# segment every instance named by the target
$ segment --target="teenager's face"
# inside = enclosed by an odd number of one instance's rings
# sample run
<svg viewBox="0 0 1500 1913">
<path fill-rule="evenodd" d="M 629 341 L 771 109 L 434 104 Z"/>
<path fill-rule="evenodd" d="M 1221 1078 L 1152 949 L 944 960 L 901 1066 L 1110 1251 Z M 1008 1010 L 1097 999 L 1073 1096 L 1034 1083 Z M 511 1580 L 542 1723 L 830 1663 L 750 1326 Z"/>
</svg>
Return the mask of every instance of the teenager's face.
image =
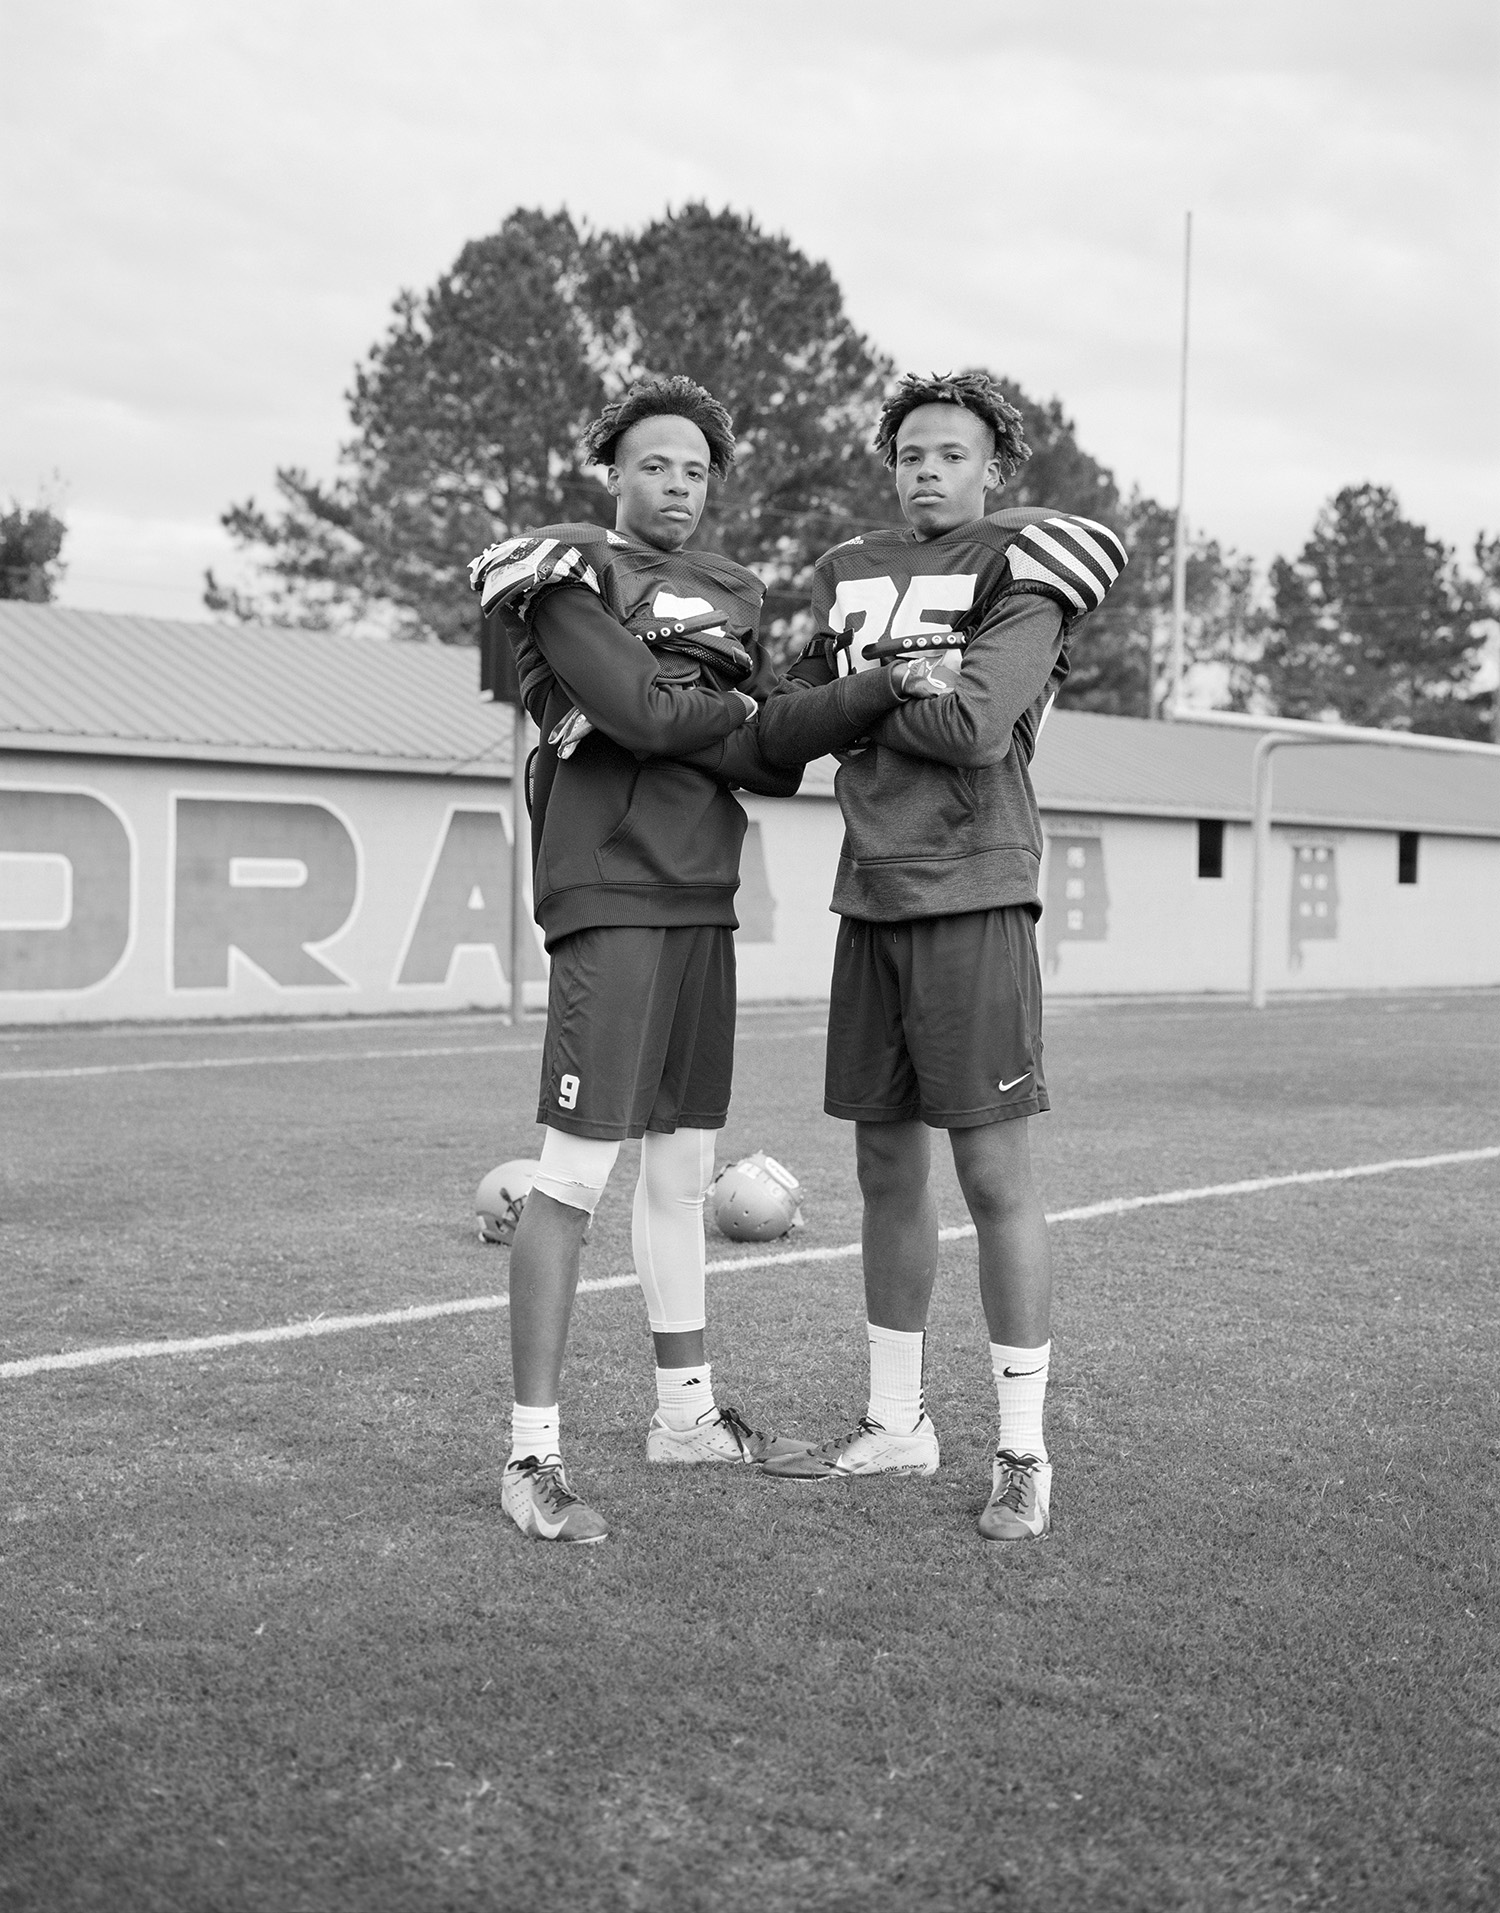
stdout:
<svg viewBox="0 0 1500 1913">
<path fill-rule="evenodd" d="M 675 551 L 685 544 L 696 528 L 707 501 L 710 453 L 706 437 L 698 426 L 680 416 L 649 417 L 632 426 L 616 445 L 616 462 L 608 469 L 608 488 L 617 500 L 616 529 L 624 535 L 664 551 Z"/>
<path fill-rule="evenodd" d="M 983 516 L 986 492 L 1002 483 L 990 427 L 966 408 L 945 402 L 916 407 L 903 421 L 898 431 L 895 469 L 902 514 L 921 539 L 930 539 Z"/>
</svg>

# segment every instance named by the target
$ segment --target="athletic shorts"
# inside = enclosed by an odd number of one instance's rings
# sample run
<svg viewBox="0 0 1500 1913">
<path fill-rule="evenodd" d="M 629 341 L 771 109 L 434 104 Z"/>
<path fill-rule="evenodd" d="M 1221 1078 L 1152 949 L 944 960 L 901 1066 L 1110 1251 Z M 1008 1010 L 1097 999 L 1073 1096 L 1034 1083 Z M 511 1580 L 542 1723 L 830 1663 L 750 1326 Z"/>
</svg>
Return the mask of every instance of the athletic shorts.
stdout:
<svg viewBox="0 0 1500 1913">
<path fill-rule="evenodd" d="M 736 1007 L 734 931 L 722 926 L 654 928 L 626 926 L 583 929 L 565 938 L 552 949 L 538 1122 L 575 1135 L 612 1140 L 686 1128 L 716 1129 L 725 1125 L 731 1089 Z"/>
<path fill-rule="evenodd" d="M 1043 1076 L 1041 984 L 1032 913 L 1019 905 L 963 914 L 881 923 L 842 918 L 836 943 L 827 1044 L 825 1110 L 832 1116 L 862 1122 L 921 1121 L 941 1129 L 973 1127 L 1038 1113 L 1050 1107 Z"/>
</svg>

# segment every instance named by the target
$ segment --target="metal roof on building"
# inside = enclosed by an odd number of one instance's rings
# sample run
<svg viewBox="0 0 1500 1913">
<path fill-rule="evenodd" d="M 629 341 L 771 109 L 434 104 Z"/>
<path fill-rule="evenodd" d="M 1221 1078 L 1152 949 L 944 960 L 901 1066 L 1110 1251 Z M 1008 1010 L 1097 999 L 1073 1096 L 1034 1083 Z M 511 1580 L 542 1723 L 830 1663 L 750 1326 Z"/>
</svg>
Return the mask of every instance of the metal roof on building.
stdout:
<svg viewBox="0 0 1500 1913">
<path fill-rule="evenodd" d="M 0 749 L 200 759 L 228 762 L 510 777 L 510 722 L 507 712 L 477 697 L 477 653 L 466 648 L 354 639 L 328 633 L 154 619 L 0 601 Z M 1045 725 L 1032 772 L 1044 811 L 1250 821 L 1252 732 L 1060 710 Z M 1343 745 L 1288 747 L 1274 759 L 1275 818 L 1279 823 L 1326 828 L 1409 830 L 1500 838 L 1500 758 Z M 831 795 L 835 765 L 826 759 L 808 767 L 803 788 L 809 795 Z"/>
<path fill-rule="evenodd" d="M 1252 813 L 1251 759 L 1259 732 L 1193 724 L 1158 722 L 1055 709 L 1044 726 L 1031 772 L 1042 811 L 1251 822 Z M 1500 838 L 1500 750 L 1492 756 L 1427 753 L 1345 743 L 1298 745 L 1276 753 L 1273 772 L 1274 818 L 1278 824 L 1323 828 L 1409 830 Z M 827 757 L 807 767 L 802 788 L 809 794 L 832 795 L 837 764 Z"/>
<path fill-rule="evenodd" d="M 326 632 L 159 619 L 0 600 L 0 748 L 212 760 L 228 762 L 453 773 L 510 778 L 509 713 L 477 697 L 477 652 L 464 648 L 358 639 Z"/>
<path fill-rule="evenodd" d="M 1190 816 L 1249 822 L 1251 818 L 1252 754 L 1261 732 L 1185 722 L 1157 722 L 1056 710 L 1044 727 L 1032 772 L 1042 808 L 1154 816 Z M 1301 741 L 1277 752 L 1273 760 L 1273 818 L 1283 824 L 1404 830 L 1500 837 L 1500 750 L 1484 755 Z"/>
</svg>

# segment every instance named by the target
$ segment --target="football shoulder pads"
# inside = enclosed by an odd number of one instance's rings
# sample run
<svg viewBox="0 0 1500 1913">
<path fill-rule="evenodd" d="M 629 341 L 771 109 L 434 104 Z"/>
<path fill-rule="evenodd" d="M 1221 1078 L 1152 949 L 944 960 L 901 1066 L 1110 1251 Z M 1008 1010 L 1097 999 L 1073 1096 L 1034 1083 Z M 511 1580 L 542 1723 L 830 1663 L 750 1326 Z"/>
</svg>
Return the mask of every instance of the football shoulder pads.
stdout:
<svg viewBox="0 0 1500 1913">
<path fill-rule="evenodd" d="M 470 589 L 480 594 L 482 611 L 486 613 L 503 607 L 524 618 L 540 592 L 550 586 L 572 585 L 586 587 L 602 597 L 598 574 L 578 544 L 553 535 L 527 533 L 490 546 L 469 564 Z M 571 527 L 561 529 L 583 531 L 591 528 Z"/>
<path fill-rule="evenodd" d="M 1076 515 L 1057 513 L 1037 514 L 1034 521 L 1013 527 L 1001 521 L 1000 534 L 1004 541 L 1005 577 L 997 590 L 978 598 L 971 609 L 955 617 L 951 627 L 899 637 L 888 634 L 867 646 L 865 656 L 882 663 L 924 652 L 963 652 L 1000 600 L 1017 595 L 1041 595 L 1058 606 L 1066 626 L 1099 607 L 1129 560 L 1122 542 L 1106 525 Z"/>
<path fill-rule="evenodd" d="M 540 1165 L 536 1159 L 512 1159 L 491 1170 L 482 1180 L 476 1193 L 475 1206 L 479 1220 L 478 1237 L 483 1242 L 509 1246 Z"/>
<path fill-rule="evenodd" d="M 720 1232 L 734 1241 L 771 1241 L 802 1225 L 799 1182 L 785 1166 L 763 1152 L 758 1152 L 723 1169 L 710 1186 L 707 1201 L 713 1219 Z"/>
<path fill-rule="evenodd" d="M 1104 524 L 1079 516 L 1059 513 L 1022 527 L 1006 553 L 1014 590 L 1046 596 L 1061 607 L 1066 623 L 1099 608 L 1129 560 L 1121 539 Z"/>
</svg>

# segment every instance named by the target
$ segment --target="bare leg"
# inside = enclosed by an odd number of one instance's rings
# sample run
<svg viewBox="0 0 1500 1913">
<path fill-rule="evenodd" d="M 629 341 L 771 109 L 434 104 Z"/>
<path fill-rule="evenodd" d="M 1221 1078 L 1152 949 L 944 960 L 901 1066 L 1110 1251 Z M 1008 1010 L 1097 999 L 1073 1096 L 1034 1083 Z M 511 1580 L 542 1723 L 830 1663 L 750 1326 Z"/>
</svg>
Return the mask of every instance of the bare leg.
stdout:
<svg viewBox="0 0 1500 1913">
<path fill-rule="evenodd" d="M 1033 1179 L 1027 1118 L 1018 1118 L 979 1127 L 953 1130 L 949 1134 L 959 1181 L 978 1234 L 980 1289 L 991 1341 L 1026 1348 L 1038 1347 L 1050 1337 L 1051 1262 L 1045 1218 Z"/>
<path fill-rule="evenodd" d="M 857 1172 L 864 1203 L 862 1233 L 867 1319 L 878 1327 L 911 1332 L 924 1329 L 937 1269 L 937 1215 L 928 1184 L 930 1164 L 930 1130 L 919 1121 L 899 1123 L 860 1123 L 856 1125 Z"/>
<path fill-rule="evenodd" d="M 533 1189 L 518 1221 L 510 1259 L 510 1328 L 515 1400 L 529 1406 L 546 1407 L 558 1402 L 561 1369 L 579 1271 L 581 1243 L 589 1219 L 586 1212 Z"/>
</svg>

